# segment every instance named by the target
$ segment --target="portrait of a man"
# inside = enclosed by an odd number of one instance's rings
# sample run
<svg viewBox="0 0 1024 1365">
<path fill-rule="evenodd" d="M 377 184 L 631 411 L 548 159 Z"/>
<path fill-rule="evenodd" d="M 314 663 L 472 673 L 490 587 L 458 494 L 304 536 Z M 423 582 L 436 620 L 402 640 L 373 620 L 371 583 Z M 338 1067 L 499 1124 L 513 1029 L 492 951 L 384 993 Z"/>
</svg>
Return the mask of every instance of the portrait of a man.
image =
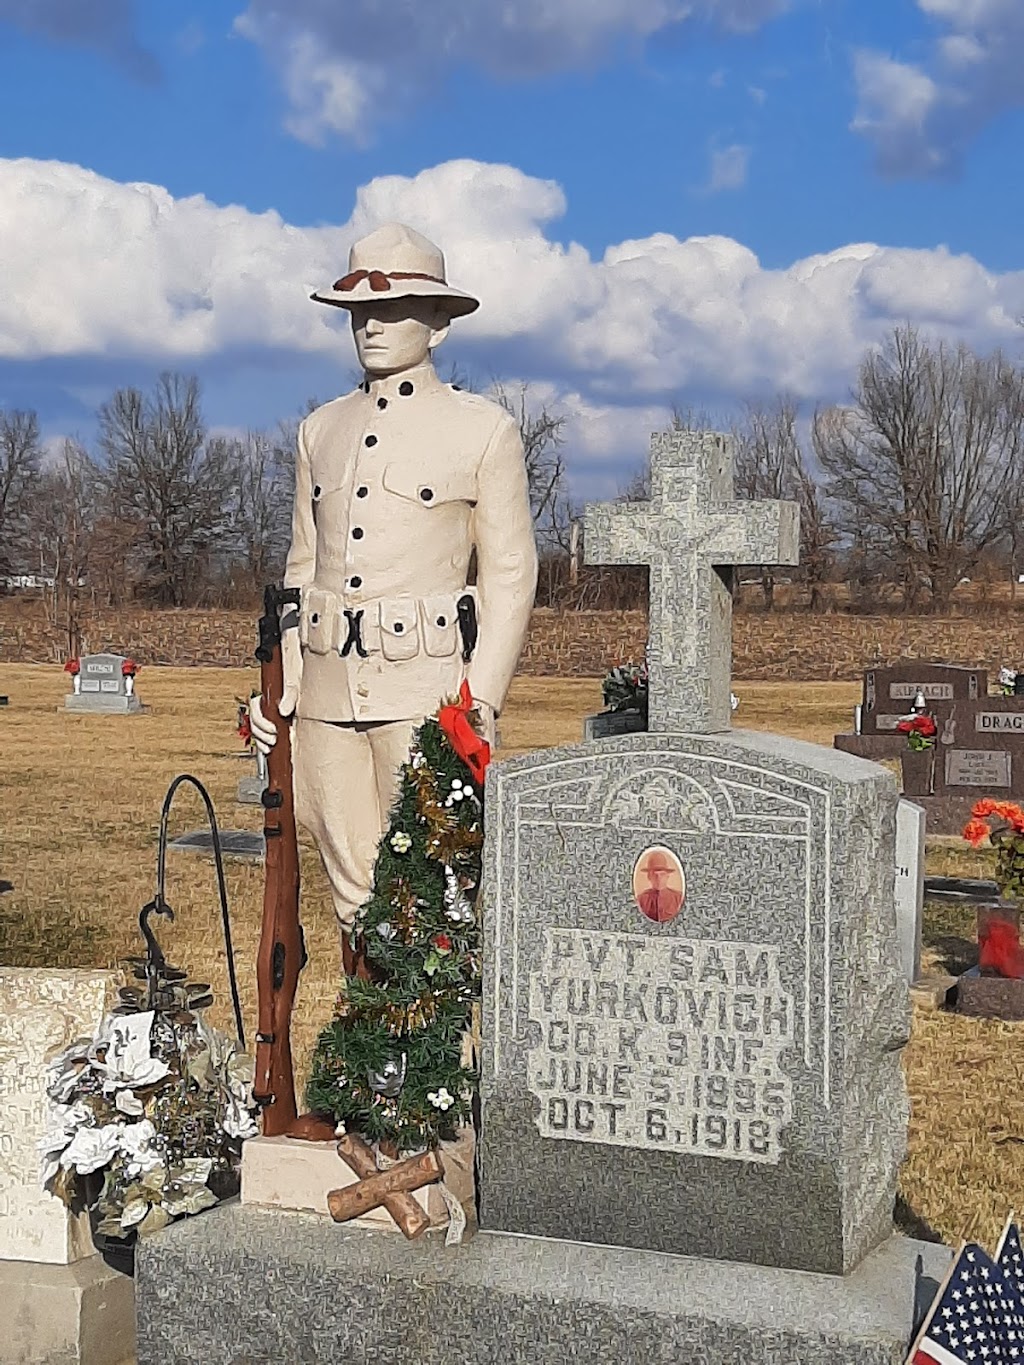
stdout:
<svg viewBox="0 0 1024 1365">
<path fill-rule="evenodd" d="M 685 897 L 685 876 L 679 860 L 671 850 L 661 846 L 653 846 L 642 853 L 636 863 L 633 876 L 633 891 L 636 904 L 644 916 L 655 923 L 664 923 L 672 920 L 680 913 Z"/>
</svg>

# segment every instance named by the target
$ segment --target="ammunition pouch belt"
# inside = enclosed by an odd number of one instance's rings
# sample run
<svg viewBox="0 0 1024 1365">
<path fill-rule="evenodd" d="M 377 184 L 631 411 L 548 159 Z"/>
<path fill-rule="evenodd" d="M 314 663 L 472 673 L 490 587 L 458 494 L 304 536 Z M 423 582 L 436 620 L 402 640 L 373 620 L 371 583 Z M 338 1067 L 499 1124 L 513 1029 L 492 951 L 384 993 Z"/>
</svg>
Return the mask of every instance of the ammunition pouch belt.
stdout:
<svg viewBox="0 0 1024 1365">
<path fill-rule="evenodd" d="M 445 658 L 461 652 L 464 662 L 471 658 L 477 639 L 477 601 L 475 589 L 470 587 L 421 597 L 400 596 L 375 599 L 349 605 L 341 595 L 312 586 L 303 591 L 299 619 L 299 636 L 303 649 L 322 656 L 335 652 L 342 657 L 381 655 L 388 661 L 400 662 L 423 656 Z"/>
</svg>

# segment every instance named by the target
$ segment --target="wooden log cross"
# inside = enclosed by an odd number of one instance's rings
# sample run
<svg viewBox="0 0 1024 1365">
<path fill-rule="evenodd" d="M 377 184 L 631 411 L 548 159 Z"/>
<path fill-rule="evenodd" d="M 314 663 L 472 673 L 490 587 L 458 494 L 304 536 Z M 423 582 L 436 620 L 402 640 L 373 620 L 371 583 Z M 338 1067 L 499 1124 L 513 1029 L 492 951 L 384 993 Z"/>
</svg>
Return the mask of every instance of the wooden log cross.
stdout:
<svg viewBox="0 0 1024 1365">
<path fill-rule="evenodd" d="M 383 1205 L 404 1235 L 412 1241 L 429 1228 L 430 1217 L 411 1196 L 412 1191 L 444 1179 L 444 1167 L 435 1149 L 394 1163 L 385 1170 L 378 1170 L 372 1150 L 357 1136 L 347 1133 L 338 1142 L 338 1154 L 359 1178 L 356 1183 L 329 1192 L 327 1198 L 329 1211 L 336 1222 L 345 1222 Z"/>
</svg>

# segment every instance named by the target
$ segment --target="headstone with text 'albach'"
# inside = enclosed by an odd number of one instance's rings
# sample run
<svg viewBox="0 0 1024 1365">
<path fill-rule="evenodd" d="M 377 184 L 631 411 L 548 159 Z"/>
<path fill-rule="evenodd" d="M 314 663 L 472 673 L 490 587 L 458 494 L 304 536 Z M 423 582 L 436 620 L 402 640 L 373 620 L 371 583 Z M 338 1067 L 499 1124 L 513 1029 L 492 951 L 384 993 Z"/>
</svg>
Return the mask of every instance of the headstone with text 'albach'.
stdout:
<svg viewBox="0 0 1024 1365">
<path fill-rule="evenodd" d="M 905 1149 L 907 1105 L 898 1054 L 907 1037 L 909 1008 L 894 909 L 896 783 L 880 766 L 774 735 L 729 730 L 731 571 L 736 564 L 796 561 L 796 513 L 792 504 L 733 501 L 730 445 L 720 436 L 676 433 L 654 438 L 651 503 L 587 508 L 586 547 L 589 560 L 651 564 L 650 732 L 535 753 L 494 766 L 488 776 L 480 1214 L 484 1228 L 833 1273 L 846 1273 L 891 1232 L 897 1167 Z"/>
</svg>

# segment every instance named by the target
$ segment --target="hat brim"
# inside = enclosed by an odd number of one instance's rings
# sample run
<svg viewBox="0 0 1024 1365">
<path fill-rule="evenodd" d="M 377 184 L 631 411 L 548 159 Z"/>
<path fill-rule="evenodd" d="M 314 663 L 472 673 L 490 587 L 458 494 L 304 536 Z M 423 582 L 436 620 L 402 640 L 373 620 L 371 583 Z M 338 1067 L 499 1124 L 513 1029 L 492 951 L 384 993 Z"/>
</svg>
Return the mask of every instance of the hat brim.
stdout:
<svg viewBox="0 0 1024 1365">
<path fill-rule="evenodd" d="M 331 289 L 318 290 L 309 296 L 313 301 L 346 309 L 358 304 L 411 297 L 436 299 L 445 302 L 451 317 L 465 316 L 475 311 L 479 306 L 479 299 L 438 282 L 427 280 L 394 281 L 387 291 L 374 291 L 367 280 L 362 280 L 353 288 L 344 292 Z"/>
</svg>

